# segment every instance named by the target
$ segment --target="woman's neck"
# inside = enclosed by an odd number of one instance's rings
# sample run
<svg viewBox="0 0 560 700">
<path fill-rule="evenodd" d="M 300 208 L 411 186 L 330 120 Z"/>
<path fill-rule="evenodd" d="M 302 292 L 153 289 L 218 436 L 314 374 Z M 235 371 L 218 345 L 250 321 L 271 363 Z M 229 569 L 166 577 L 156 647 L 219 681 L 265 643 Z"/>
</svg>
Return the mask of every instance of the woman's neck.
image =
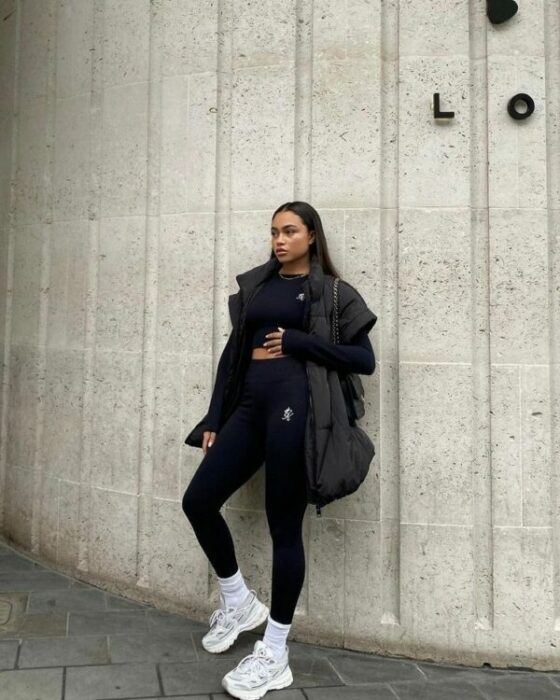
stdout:
<svg viewBox="0 0 560 700">
<path fill-rule="evenodd" d="M 308 274 L 310 271 L 310 262 L 307 260 L 298 259 L 285 264 L 279 268 L 280 273 L 285 274 Z"/>
<path fill-rule="evenodd" d="M 280 268 L 279 272 L 282 274 L 289 275 L 304 275 L 309 273 L 309 269 L 290 269 Z"/>
</svg>

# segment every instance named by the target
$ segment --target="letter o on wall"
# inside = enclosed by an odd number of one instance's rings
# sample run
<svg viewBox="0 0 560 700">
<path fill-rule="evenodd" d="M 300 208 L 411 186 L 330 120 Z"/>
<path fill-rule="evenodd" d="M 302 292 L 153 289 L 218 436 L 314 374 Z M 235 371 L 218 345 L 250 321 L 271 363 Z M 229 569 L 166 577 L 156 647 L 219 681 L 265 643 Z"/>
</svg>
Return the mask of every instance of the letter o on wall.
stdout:
<svg viewBox="0 0 560 700">
<path fill-rule="evenodd" d="M 528 118 L 534 111 L 535 107 L 534 101 L 528 94 L 522 93 L 518 93 L 509 99 L 507 109 L 509 114 L 513 119 L 520 120 Z M 518 112 L 516 109 L 517 102 L 523 102 L 526 106 L 526 112 Z"/>
</svg>

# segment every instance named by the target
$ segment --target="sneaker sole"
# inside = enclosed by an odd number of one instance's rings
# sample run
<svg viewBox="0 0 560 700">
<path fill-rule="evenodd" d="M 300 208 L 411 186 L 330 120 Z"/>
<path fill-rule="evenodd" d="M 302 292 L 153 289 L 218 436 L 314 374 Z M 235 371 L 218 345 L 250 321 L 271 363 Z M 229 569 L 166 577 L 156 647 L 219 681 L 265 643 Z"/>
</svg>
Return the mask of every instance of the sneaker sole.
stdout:
<svg viewBox="0 0 560 700">
<path fill-rule="evenodd" d="M 293 683 L 293 676 L 289 664 L 280 675 L 265 686 L 252 690 L 237 688 L 228 682 L 227 676 L 222 679 L 222 687 L 231 695 L 242 700 L 258 700 L 266 694 L 269 690 L 286 688 Z"/>
<path fill-rule="evenodd" d="M 236 640 L 238 636 L 241 632 L 251 630 L 257 627 L 267 619 L 269 613 L 269 609 L 265 604 L 261 603 L 261 605 L 253 619 L 250 619 L 242 625 L 240 625 L 232 636 L 224 639 L 220 642 L 209 647 L 202 640 L 202 645 L 205 650 L 211 653 L 220 653 L 229 649 Z"/>
</svg>

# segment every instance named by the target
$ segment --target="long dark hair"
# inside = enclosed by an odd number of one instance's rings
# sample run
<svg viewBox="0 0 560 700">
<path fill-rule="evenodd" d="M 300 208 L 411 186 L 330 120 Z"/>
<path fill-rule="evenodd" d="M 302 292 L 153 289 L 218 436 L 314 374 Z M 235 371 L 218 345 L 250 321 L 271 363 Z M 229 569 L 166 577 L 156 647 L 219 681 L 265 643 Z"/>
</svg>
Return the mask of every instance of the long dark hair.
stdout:
<svg viewBox="0 0 560 700">
<path fill-rule="evenodd" d="M 310 256 L 316 256 L 322 268 L 324 273 L 332 275 L 334 277 L 341 277 L 335 267 L 331 259 L 320 216 L 316 209 L 307 202 L 299 201 L 287 202 L 279 206 L 273 214 L 272 219 L 280 212 L 291 211 L 299 216 L 310 232 L 314 230 L 315 234 L 314 242 L 310 245 Z M 274 249 L 269 257 L 275 257 Z"/>
</svg>

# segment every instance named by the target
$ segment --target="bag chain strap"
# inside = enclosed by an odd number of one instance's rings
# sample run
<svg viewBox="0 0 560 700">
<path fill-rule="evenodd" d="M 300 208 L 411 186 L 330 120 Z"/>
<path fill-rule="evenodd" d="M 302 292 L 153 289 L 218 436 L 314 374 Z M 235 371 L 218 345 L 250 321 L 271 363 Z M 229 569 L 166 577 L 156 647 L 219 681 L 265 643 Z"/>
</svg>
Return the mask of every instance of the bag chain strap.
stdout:
<svg viewBox="0 0 560 700">
<path fill-rule="evenodd" d="M 338 284 L 339 278 L 335 277 L 333 285 L 333 315 L 332 334 L 334 343 L 339 343 L 339 337 L 338 314 Z"/>
</svg>

